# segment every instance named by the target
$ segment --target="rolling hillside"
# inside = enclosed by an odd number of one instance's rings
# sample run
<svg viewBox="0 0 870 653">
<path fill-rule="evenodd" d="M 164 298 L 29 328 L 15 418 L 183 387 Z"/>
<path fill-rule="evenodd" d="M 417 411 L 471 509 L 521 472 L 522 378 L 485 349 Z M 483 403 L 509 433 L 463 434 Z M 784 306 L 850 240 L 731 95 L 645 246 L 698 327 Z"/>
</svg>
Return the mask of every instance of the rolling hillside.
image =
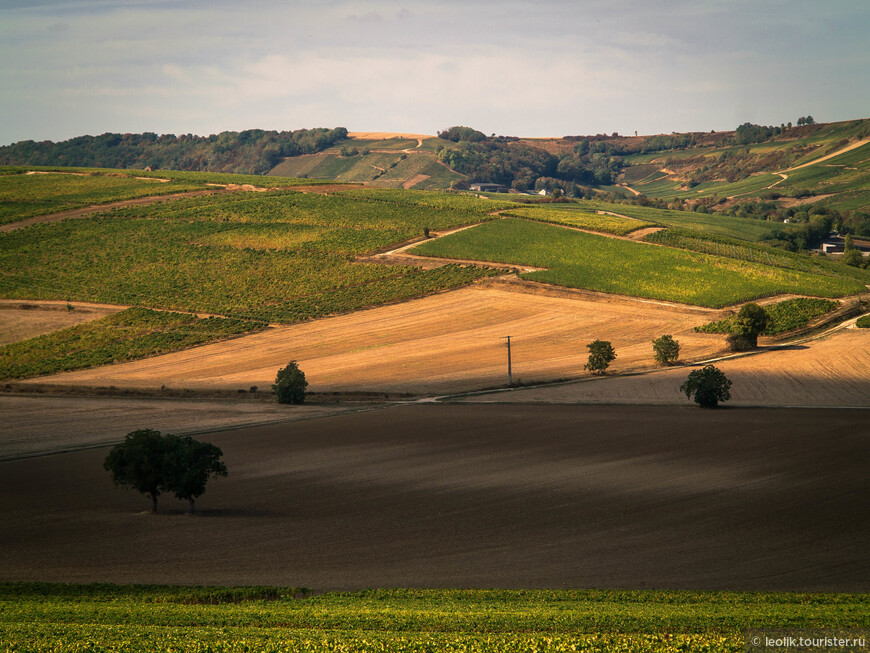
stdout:
<svg viewBox="0 0 870 653">
<path fill-rule="evenodd" d="M 362 183 L 375 187 L 390 188 L 441 189 L 450 187 L 454 182 L 464 179 L 464 175 L 454 172 L 437 158 L 434 150 L 442 139 L 413 135 L 385 135 L 366 133 L 351 133 L 348 138 L 335 146 L 317 154 L 287 157 L 269 172 L 269 176 L 285 176 Z"/>
</svg>

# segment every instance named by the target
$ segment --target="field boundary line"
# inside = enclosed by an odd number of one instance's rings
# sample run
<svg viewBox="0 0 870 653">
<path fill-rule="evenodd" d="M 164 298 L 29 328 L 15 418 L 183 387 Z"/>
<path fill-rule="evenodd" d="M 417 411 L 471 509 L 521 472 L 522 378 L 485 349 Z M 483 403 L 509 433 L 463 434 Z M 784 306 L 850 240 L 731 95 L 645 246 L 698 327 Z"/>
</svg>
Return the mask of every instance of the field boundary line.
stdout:
<svg viewBox="0 0 870 653">
<path fill-rule="evenodd" d="M 113 210 L 119 208 L 124 208 L 132 206 L 143 206 L 190 197 L 194 197 L 229 192 L 226 188 L 216 188 L 182 192 L 162 195 L 150 196 L 100 204 L 95 204 L 75 209 L 49 214 L 45 214 L 28 218 L 18 221 L 0 225 L 0 232 L 9 232 L 36 224 L 52 223 L 68 219 L 76 219 Z"/>
<path fill-rule="evenodd" d="M 833 152 L 819 158 L 803 164 L 785 169 L 780 172 L 788 172 L 801 169 L 818 164 L 836 157 L 840 155 L 861 147 L 866 144 L 870 143 L 870 138 L 865 138 L 859 140 Z M 774 174 L 781 174 L 778 172 Z"/>
</svg>

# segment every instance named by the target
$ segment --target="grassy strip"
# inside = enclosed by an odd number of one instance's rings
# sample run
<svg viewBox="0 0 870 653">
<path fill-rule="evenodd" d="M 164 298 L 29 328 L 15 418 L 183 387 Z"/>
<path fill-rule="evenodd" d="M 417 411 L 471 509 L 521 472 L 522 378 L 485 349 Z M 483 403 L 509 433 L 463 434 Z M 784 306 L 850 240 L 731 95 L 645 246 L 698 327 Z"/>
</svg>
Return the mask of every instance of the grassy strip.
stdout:
<svg viewBox="0 0 870 653">
<path fill-rule="evenodd" d="M 806 253 L 791 252 L 770 247 L 760 243 L 753 243 L 720 236 L 699 236 L 691 232 L 679 229 L 667 229 L 647 235 L 645 241 L 688 250 L 768 265 L 781 268 L 855 279 L 864 283 L 870 283 L 870 272 L 824 258 L 810 256 Z"/>
<path fill-rule="evenodd" d="M 575 209 L 558 209 L 534 207 L 526 207 L 507 211 L 501 215 L 515 217 L 556 224 L 565 225 L 598 232 L 608 233 L 616 235 L 625 235 L 631 232 L 644 227 L 657 226 L 655 223 L 600 214 Z"/>
<path fill-rule="evenodd" d="M 81 173 L 87 175 L 105 175 L 115 177 L 169 179 L 174 181 L 194 183 L 198 185 L 211 184 L 233 184 L 240 185 L 249 184 L 264 188 L 279 188 L 298 185 L 314 185 L 334 182 L 293 177 L 254 175 L 202 171 L 156 170 L 151 171 L 132 169 L 122 169 L 54 166 L 0 166 L 0 176 L 9 175 L 19 175 L 29 171 Z"/>
<path fill-rule="evenodd" d="M 801 328 L 814 318 L 834 310 L 838 306 L 837 302 L 822 299 L 808 298 L 795 298 L 764 307 L 769 316 L 769 323 L 762 335 L 775 335 Z M 729 334 L 736 315 L 719 321 L 712 322 L 694 328 L 696 332 Z"/>
<path fill-rule="evenodd" d="M 353 188 L 341 191 L 342 197 L 381 202 L 409 207 L 426 208 L 459 211 L 467 213 L 484 214 L 506 209 L 521 207 L 523 205 L 510 201 L 495 201 L 464 193 L 395 189 L 372 189 Z"/>
<path fill-rule="evenodd" d="M 859 318 L 856 322 L 857 328 L 870 328 L 870 315 L 866 315 Z"/>
<path fill-rule="evenodd" d="M 506 218 L 421 244 L 411 251 L 424 255 L 483 260 L 548 268 L 543 271 L 524 274 L 524 278 L 566 286 L 713 307 L 719 307 L 761 297 L 784 293 L 835 297 L 863 291 L 865 286 L 858 281 L 783 269 L 714 256 L 608 238 L 522 220 Z"/>
<path fill-rule="evenodd" d="M 201 319 L 194 315 L 163 312 L 139 308 L 131 308 L 103 318 L 9 345 L 0 348 L 0 379 L 17 379 L 97 366 L 115 362 L 127 361 L 172 351 L 264 328 L 266 323 L 213 317 Z"/>
<path fill-rule="evenodd" d="M 194 651 L 371 651 L 523 651 L 620 650 L 669 652 L 690 650 L 742 651 L 745 628 L 866 628 L 870 620 L 870 599 L 867 595 L 649 591 L 543 590 L 521 591 L 477 590 L 379 590 L 309 596 L 295 588 L 183 588 L 152 586 L 75 586 L 40 584 L 0 584 L 0 639 L 17 651 L 153 650 Z"/>
<path fill-rule="evenodd" d="M 582 208 L 593 210 L 602 210 L 622 214 L 637 219 L 657 223 L 665 226 L 683 229 L 707 236 L 721 236 L 748 241 L 756 241 L 782 228 L 780 224 L 746 218 L 656 208 L 591 200 L 583 200 L 577 204 Z"/>
<path fill-rule="evenodd" d="M 73 174 L 42 174 L 34 175 L 10 174 L 0 176 L 0 224 L 10 223 L 30 217 L 54 213 L 72 209 L 142 197 L 162 195 L 206 188 L 203 184 L 187 181 L 173 181 L 165 183 L 153 180 L 136 179 L 128 176 L 111 176 L 91 174 L 80 176 Z"/>
</svg>

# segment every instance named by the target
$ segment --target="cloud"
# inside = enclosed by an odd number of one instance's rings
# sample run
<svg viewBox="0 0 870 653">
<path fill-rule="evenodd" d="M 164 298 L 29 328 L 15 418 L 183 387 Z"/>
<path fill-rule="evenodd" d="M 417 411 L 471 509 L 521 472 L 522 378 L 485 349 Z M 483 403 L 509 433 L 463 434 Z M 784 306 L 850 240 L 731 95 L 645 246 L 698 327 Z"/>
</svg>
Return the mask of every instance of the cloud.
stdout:
<svg viewBox="0 0 870 653">
<path fill-rule="evenodd" d="M 835 13 L 807 1 L 729 2 L 607 0 L 515 2 L 440 0 L 393 3 L 380 0 L 323 0 L 317 3 L 213 0 L 44 0 L 38 4 L 18 2 L 0 9 L 0 113 L 16 117 L 0 125 L 0 141 L 105 131 L 104 125 L 124 123 L 130 131 L 179 131 L 255 127 L 288 129 L 322 124 L 367 129 L 431 131 L 461 122 L 488 132 L 529 135 L 726 128 L 736 126 L 734 115 L 746 112 L 759 121 L 778 123 L 808 112 L 827 119 L 854 116 L 870 105 L 870 57 L 863 33 L 870 11 L 864 3 L 844 2 Z M 806 79 L 824 76 L 825 94 L 819 94 Z"/>
</svg>

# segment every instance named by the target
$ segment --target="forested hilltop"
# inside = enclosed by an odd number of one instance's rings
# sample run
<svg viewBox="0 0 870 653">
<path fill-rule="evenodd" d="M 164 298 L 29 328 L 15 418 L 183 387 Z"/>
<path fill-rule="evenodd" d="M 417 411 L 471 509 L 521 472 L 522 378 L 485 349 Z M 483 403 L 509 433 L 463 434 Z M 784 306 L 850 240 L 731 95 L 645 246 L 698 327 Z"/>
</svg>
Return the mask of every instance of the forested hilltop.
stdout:
<svg viewBox="0 0 870 653">
<path fill-rule="evenodd" d="M 106 133 L 98 136 L 81 136 L 61 142 L 27 140 L 0 147 L 0 165 L 60 166 L 110 168 L 145 168 L 251 174 L 265 174 L 285 157 L 317 153 L 347 138 L 347 130 L 342 127 L 332 129 L 319 128 L 290 131 L 269 131 L 254 129 L 237 132 L 223 132 L 209 136 L 158 134 L 153 133 L 129 134 Z"/>
</svg>

